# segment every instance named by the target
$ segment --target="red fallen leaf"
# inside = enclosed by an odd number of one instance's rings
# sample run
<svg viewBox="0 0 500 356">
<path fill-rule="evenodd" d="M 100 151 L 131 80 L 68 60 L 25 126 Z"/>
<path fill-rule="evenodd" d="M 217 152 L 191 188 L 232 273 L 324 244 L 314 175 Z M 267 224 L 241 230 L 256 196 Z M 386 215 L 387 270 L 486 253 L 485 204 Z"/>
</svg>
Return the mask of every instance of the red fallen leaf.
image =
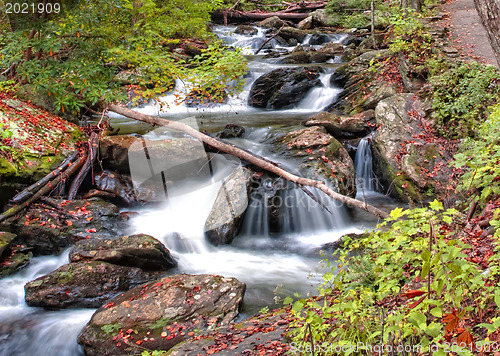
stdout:
<svg viewBox="0 0 500 356">
<path fill-rule="evenodd" d="M 402 295 L 402 296 L 408 298 L 406 299 L 411 299 L 422 295 L 427 293 L 427 292 L 419 290 L 411 290 L 403 294 Z"/>
<path fill-rule="evenodd" d="M 409 306 L 410 309 L 413 309 L 414 308 L 423 302 L 427 296 L 428 295 L 423 295 L 421 298 L 410 305 Z"/>
<path fill-rule="evenodd" d="M 163 283 L 159 282 L 158 282 L 154 284 L 155 287 L 159 287 L 163 285 Z"/>
<path fill-rule="evenodd" d="M 470 332 L 466 330 L 467 331 L 462 332 L 457 338 L 457 341 L 459 346 L 463 344 L 470 346 L 473 344 L 473 337 L 470 333 Z"/>
<path fill-rule="evenodd" d="M 91 221 L 93 220 L 93 217 L 89 217 L 85 219 L 90 222 Z"/>
<path fill-rule="evenodd" d="M 407 182 L 403 184 L 402 187 L 403 188 L 407 188 L 408 186 L 408 182 Z"/>
<path fill-rule="evenodd" d="M 444 315 L 443 319 L 443 323 L 446 324 L 445 327 L 445 331 L 451 333 L 454 331 L 457 326 L 459 321 L 458 312 L 459 311 L 455 310 L 451 313 L 448 313 Z"/>
<path fill-rule="evenodd" d="M 140 345 L 144 342 L 141 340 L 140 340 L 136 341 L 137 346 L 138 345 Z"/>
</svg>

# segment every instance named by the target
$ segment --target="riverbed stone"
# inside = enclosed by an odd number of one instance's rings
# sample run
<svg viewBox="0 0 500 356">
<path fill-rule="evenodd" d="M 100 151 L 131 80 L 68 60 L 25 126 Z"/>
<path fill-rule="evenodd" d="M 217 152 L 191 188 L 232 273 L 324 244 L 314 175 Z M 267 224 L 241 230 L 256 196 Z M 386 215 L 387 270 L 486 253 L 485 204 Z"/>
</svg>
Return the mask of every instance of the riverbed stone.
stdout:
<svg viewBox="0 0 500 356">
<path fill-rule="evenodd" d="M 11 254 L 0 259 L 0 278 L 3 277 L 14 274 L 14 273 L 28 265 L 32 256 L 32 252 L 21 252 L 13 250 Z"/>
<path fill-rule="evenodd" d="M 129 176 L 108 170 L 104 170 L 94 175 L 94 182 L 96 187 L 100 190 L 106 192 L 111 193 L 122 202 L 127 204 L 131 204 L 138 201 L 138 199 L 135 193 L 132 182 Z"/>
<path fill-rule="evenodd" d="M 233 124 L 227 124 L 224 129 L 216 134 L 216 136 L 223 139 L 230 138 L 235 138 L 242 137 L 245 133 L 246 129 L 242 126 L 237 125 Z"/>
<path fill-rule="evenodd" d="M 307 32 L 303 30 L 296 28 L 288 26 L 286 26 L 282 28 L 280 32 L 280 36 L 287 41 L 290 41 L 290 39 L 294 39 L 295 40 L 299 43 L 303 42 L 307 35 Z"/>
<path fill-rule="evenodd" d="M 99 157 L 104 167 L 122 173 L 130 174 L 128 151 L 132 144 L 137 141 L 137 137 L 129 135 L 116 135 L 114 136 L 105 136 L 99 140 Z"/>
<path fill-rule="evenodd" d="M 215 331 L 206 333 L 192 337 L 174 346 L 167 354 L 169 356 L 197 356 L 201 353 L 206 354 L 212 353 L 223 356 L 244 355 L 261 355 L 266 354 L 278 356 L 287 355 L 290 348 L 286 334 L 289 326 L 291 317 L 285 308 L 283 308 L 263 314 L 256 315 L 249 319 L 239 322 L 232 323 L 226 327 L 219 328 Z"/>
<path fill-rule="evenodd" d="M 375 133 L 371 142 L 372 147 L 374 172 L 382 185 L 394 197 L 403 201 L 411 200 L 416 201 L 429 200 L 447 186 L 447 182 L 452 174 L 451 169 L 447 163 L 453 157 L 445 148 L 440 146 L 438 142 L 428 142 L 423 135 L 422 125 L 425 118 L 424 105 L 414 94 L 399 94 L 383 100 L 378 104 L 375 110 L 376 119 L 379 129 Z"/>
<path fill-rule="evenodd" d="M 210 213 L 204 225 L 204 235 L 207 240 L 214 245 L 229 244 L 232 242 L 239 229 L 245 212 L 248 206 L 248 196 L 250 188 L 252 172 L 248 169 L 243 167 L 238 167 L 229 177 L 225 179 L 219 191 Z"/>
<path fill-rule="evenodd" d="M 229 324 L 237 316 L 242 303 L 245 285 L 234 278 L 206 274 L 196 275 L 181 274 L 165 277 L 125 292 L 97 310 L 77 340 L 83 347 L 88 356 L 115 355 L 134 355 L 143 352 L 137 346 L 151 350 L 167 350 L 194 334 Z"/>
<path fill-rule="evenodd" d="M 308 119 L 304 123 L 305 126 L 321 126 L 325 128 L 327 132 L 337 138 L 349 139 L 363 137 L 367 135 L 370 131 L 369 121 L 375 119 L 374 110 L 369 110 L 362 113 L 351 116 L 339 115 L 327 112 L 321 112 Z"/>
<path fill-rule="evenodd" d="M 82 240 L 76 243 L 70 250 L 69 257 L 69 262 L 94 261 L 101 261 L 129 267 L 138 267 L 147 270 L 166 270 L 175 267 L 177 264 L 167 248 L 159 241 L 151 236 L 143 234 L 138 234 L 112 239 L 101 239 L 95 238 Z"/>
<path fill-rule="evenodd" d="M 257 28 L 254 27 L 249 25 L 238 25 L 234 31 L 235 35 L 236 34 L 251 36 L 257 34 L 258 32 Z"/>
<path fill-rule="evenodd" d="M 34 255 L 58 254 L 64 249 L 79 240 L 98 235 L 102 237 L 106 237 L 122 235 L 120 230 L 125 228 L 119 214 L 119 208 L 115 205 L 98 198 L 92 198 L 85 200 L 76 200 L 70 201 L 49 198 L 52 205 L 43 203 L 33 204 L 23 216 L 11 224 L 10 229 L 18 235 L 14 241 L 18 244 L 31 249 Z"/>
<path fill-rule="evenodd" d="M 278 146 L 279 153 L 296 158 L 299 163 L 299 168 L 303 170 L 308 178 L 315 179 L 322 181 L 327 180 L 334 190 L 344 195 L 354 197 L 356 193 L 354 165 L 352 159 L 341 143 L 326 131 L 324 127 L 318 126 L 315 126 L 295 131 L 294 131 L 276 140 L 282 144 Z"/>
<path fill-rule="evenodd" d="M 284 21 L 282 20 L 277 16 L 273 16 L 259 22 L 258 25 L 259 27 L 270 28 L 278 29 L 282 26 L 284 25 Z"/>
<path fill-rule="evenodd" d="M 254 107 L 274 109 L 284 109 L 291 108 L 302 100 L 307 94 L 311 88 L 322 85 L 319 79 L 320 69 L 315 67 L 298 67 L 296 68 L 278 68 L 258 78 L 253 84 L 249 94 L 248 104 Z"/>
<path fill-rule="evenodd" d="M 69 263 L 46 275 L 33 280 L 25 285 L 25 298 L 28 305 L 34 307 L 41 307 L 50 309 L 69 308 L 96 308 L 121 292 L 127 291 L 133 287 L 155 279 L 159 277 L 159 272 L 146 272 L 139 268 L 122 266 L 98 261 Z"/>
</svg>

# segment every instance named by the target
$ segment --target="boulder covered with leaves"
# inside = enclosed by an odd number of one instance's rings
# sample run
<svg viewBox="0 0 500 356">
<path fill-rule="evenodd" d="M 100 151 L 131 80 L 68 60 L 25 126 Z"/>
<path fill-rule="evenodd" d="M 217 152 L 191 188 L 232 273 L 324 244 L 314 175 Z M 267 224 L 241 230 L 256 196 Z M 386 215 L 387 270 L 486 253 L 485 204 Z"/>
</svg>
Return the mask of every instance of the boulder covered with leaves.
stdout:
<svg viewBox="0 0 500 356">
<path fill-rule="evenodd" d="M 234 278 L 227 278 L 215 275 L 193 275 L 182 274 L 162 278 L 124 293 L 112 300 L 107 304 L 98 309 L 81 334 L 78 341 L 89 356 L 134 354 L 138 352 L 138 344 L 140 349 L 159 350 L 168 350 L 180 342 L 196 334 L 208 329 L 213 329 L 219 326 L 228 325 L 237 315 L 242 302 L 245 289 L 245 285 Z"/>
<path fill-rule="evenodd" d="M 98 198 L 93 198 L 85 200 L 77 200 L 69 201 L 58 199 L 45 198 L 44 202 L 33 204 L 23 216 L 12 223 L 9 219 L 3 224 L 10 224 L 9 229 L 16 234 L 15 243 L 31 249 L 35 255 L 42 255 L 59 253 L 65 248 L 82 239 L 91 238 L 92 236 L 109 237 L 122 235 L 120 230 L 125 227 L 119 213 L 119 208 L 115 205 Z"/>
<path fill-rule="evenodd" d="M 356 193 L 355 178 L 355 171 L 352 159 L 341 143 L 326 131 L 324 127 L 318 126 L 314 126 L 303 129 L 294 131 L 278 139 L 280 148 L 280 153 L 291 156 L 298 159 L 300 169 L 304 171 L 306 176 L 312 179 L 324 180 L 326 179 L 332 184 L 333 188 L 341 194 L 354 197 Z"/>
</svg>

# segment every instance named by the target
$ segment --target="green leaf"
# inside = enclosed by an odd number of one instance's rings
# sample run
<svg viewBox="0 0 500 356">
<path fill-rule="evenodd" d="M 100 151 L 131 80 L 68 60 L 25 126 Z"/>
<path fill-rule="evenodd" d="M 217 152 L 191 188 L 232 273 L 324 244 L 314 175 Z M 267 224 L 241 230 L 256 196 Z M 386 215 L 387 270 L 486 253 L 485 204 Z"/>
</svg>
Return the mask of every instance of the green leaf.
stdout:
<svg viewBox="0 0 500 356">
<path fill-rule="evenodd" d="M 403 210 L 402 208 L 394 208 L 390 213 L 390 217 L 394 219 L 398 219 L 400 217 L 404 215 Z"/>
<path fill-rule="evenodd" d="M 283 305 L 288 305 L 292 303 L 293 302 L 293 298 L 292 298 L 288 296 L 283 300 Z"/>
<path fill-rule="evenodd" d="M 440 318 L 441 318 L 443 314 L 442 309 L 441 307 L 436 307 L 432 309 L 431 308 L 430 313 L 434 316 Z"/>
<path fill-rule="evenodd" d="M 435 211 L 439 211 L 444 209 L 442 203 L 436 200 L 435 200 L 429 204 L 431 209 Z"/>
</svg>

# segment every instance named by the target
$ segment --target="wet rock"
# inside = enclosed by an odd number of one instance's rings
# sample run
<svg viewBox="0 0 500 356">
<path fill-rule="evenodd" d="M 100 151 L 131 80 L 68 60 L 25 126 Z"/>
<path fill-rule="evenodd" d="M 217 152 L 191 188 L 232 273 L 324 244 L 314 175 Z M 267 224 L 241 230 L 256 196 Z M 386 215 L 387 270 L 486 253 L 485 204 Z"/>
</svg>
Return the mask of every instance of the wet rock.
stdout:
<svg viewBox="0 0 500 356">
<path fill-rule="evenodd" d="M 338 87 L 343 88 L 347 82 L 349 78 L 349 77 L 346 73 L 335 71 L 330 77 L 330 82 L 333 86 L 337 86 Z"/>
<path fill-rule="evenodd" d="M 245 212 L 248 205 L 248 197 L 250 186 L 251 171 L 242 167 L 238 167 L 223 183 L 219 191 L 211 211 L 205 223 L 204 230 L 205 238 L 215 245 L 230 244 L 238 231 Z"/>
<path fill-rule="evenodd" d="M 422 133 L 421 122 L 414 117 L 424 117 L 423 104 L 412 94 L 399 94 L 381 101 L 375 110 L 376 120 L 379 128 L 375 133 L 372 141 L 373 163 L 374 171 L 383 187 L 388 190 L 391 195 L 399 200 L 406 201 L 410 199 L 417 201 L 428 199 L 441 192 L 452 173 L 447 163 L 451 158 L 451 154 L 434 142 L 429 142 L 419 135 Z M 428 175 L 429 172 L 436 172 L 436 174 Z"/>
<path fill-rule="evenodd" d="M 304 122 L 304 126 L 321 126 L 325 128 L 327 132 L 337 138 L 347 138 L 347 139 L 366 136 L 370 131 L 370 127 L 368 124 L 369 120 L 375 119 L 374 110 L 369 110 L 353 116 L 343 116 L 325 112 L 318 113 Z"/>
<path fill-rule="evenodd" d="M 297 26 L 298 29 L 305 30 L 311 29 L 313 26 L 313 20 L 312 16 L 308 16 L 308 17 L 300 21 Z"/>
<path fill-rule="evenodd" d="M 320 33 L 314 33 L 316 34 L 312 34 L 310 38 L 308 43 L 311 45 L 322 45 L 326 43 L 330 42 L 330 38 L 328 35 Z"/>
<path fill-rule="evenodd" d="M 425 82 L 418 73 L 414 73 L 408 61 L 404 56 L 400 56 L 399 61 L 399 71 L 401 75 L 406 91 L 409 92 L 416 93 L 424 86 Z"/>
<path fill-rule="evenodd" d="M 139 138 L 128 135 L 117 135 L 115 136 L 110 136 L 104 137 L 99 140 L 99 157 L 101 160 L 104 167 L 121 173 L 130 174 L 128 151 L 130 147 Z"/>
<path fill-rule="evenodd" d="M 15 250 L 9 255 L 7 255 L 2 258 L 0 264 L 0 278 L 3 277 L 14 274 L 14 273 L 28 265 L 32 256 L 31 252 L 24 253 L 22 252 L 16 252 Z"/>
<path fill-rule="evenodd" d="M 330 42 L 318 50 L 318 52 L 324 53 L 329 55 L 333 57 L 333 56 L 341 54 L 344 52 L 344 46 L 340 43 L 338 43 Z"/>
<path fill-rule="evenodd" d="M 236 138 L 241 137 L 243 136 L 245 132 L 245 128 L 244 127 L 233 124 L 227 124 L 224 129 L 224 130 L 216 134 L 216 136 L 223 139 L 228 138 Z"/>
<path fill-rule="evenodd" d="M 120 219 L 118 206 L 104 201 L 98 198 L 92 198 L 87 200 L 80 200 L 68 201 L 57 199 L 52 199 L 52 205 L 40 204 L 33 204 L 30 209 L 10 227 L 17 234 L 16 243 L 32 249 L 34 255 L 59 254 L 63 249 L 79 240 L 95 235 L 111 237 L 121 234 L 121 229 L 125 227 Z M 56 204 L 59 208 L 53 208 Z"/>
<path fill-rule="evenodd" d="M 255 27 L 248 25 L 238 25 L 234 31 L 235 34 L 245 35 L 250 36 L 254 35 L 258 33 L 258 31 Z M 267 26 L 262 26 L 265 27 Z"/>
<path fill-rule="evenodd" d="M 80 262 L 67 264 L 48 274 L 25 284 L 25 298 L 28 306 L 48 308 L 97 308 L 118 293 L 126 291 L 138 285 L 149 281 L 158 278 L 159 274 L 155 272 L 146 272 L 138 268 L 121 266 L 97 261 L 88 262 Z"/>
<path fill-rule="evenodd" d="M 70 262 L 93 261 L 101 261 L 129 267 L 138 267 L 147 270 L 166 270 L 176 266 L 177 264 L 170 252 L 162 243 L 151 236 L 142 234 L 138 234 L 114 239 L 87 239 L 77 242 L 70 251 L 69 258 Z"/>
<path fill-rule="evenodd" d="M 260 27 L 268 28 L 272 28 L 279 29 L 284 23 L 283 19 L 282 21 L 278 16 L 272 16 L 259 22 L 258 25 Z"/>
<path fill-rule="evenodd" d="M 296 64 L 311 63 L 311 52 L 301 51 L 293 51 L 292 53 L 279 60 L 280 65 L 281 64 Z"/>
<path fill-rule="evenodd" d="M 306 31 L 300 29 L 287 26 L 285 26 L 280 32 L 280 36 L 287 41 L 291 40 L 289 39 L 293 39 L 299 42 L 303 42 L 307 35 Z"/>
<path fill-rule="evenodd" d="M 282 144 L 280 153 L 296 157 L 299 161 L 299 168 L 305 171 L 305 176 L 314 179 L 323 180 L 327 179 L 335 190 L 341 194 L 354 197 L 356 193 L 354 164 L 351 158 L 341 143 L 331 135 L 327 133 L 324 127 L 315 126 L 295 131 L 290 133 L 279 139 Z"/>
<path fill-rule="evenodd" d="M 324 244 L 321 248 L 321 250 L 328 252 L 337 252 L 340 250 L 349 248 L 348 241 L 353 241 L 368 237 L 369 233 L 363 233 L 359 234 L 355 233 L 348 233 L 350 234 L 343 235 L 337 240 L 333 242 L 331 242 Z"/>
<path fill-rule="evenodd" d="M 138 352 L 137 345 L 150 350 L 168 350 L 191 335 L 221 326 L 228 325 L 237 315 L 242 302 L 245 285 L 234 278 L 229 278 L 213 275 L 190 275 L 182 274 L 163 278 L 126 292 L 112 300 L 106 305 L 98 309 L 81 334 L 78 341 L 84 348 L 86 354 L 90 356 L 134 354 Z"/>
<path fill-rule="evenodd" d="M 135 194 L 132 182 L 130 177 L 108 170 L 104 170 L 95 175 L 94 179 L 96 187 L 101 191 L 110 192 L 124 202 L 128 204 L 134 203 L 138 200 Z"/>
<path fill-rule="evenodd" d="M 282 109 L 291 108 L 305 97 L 310 89 L 316 86 L 320 86 L 321 82 L 319 79 L 319 69 L 314 67 L 299 67 L 295 68 L 278 68 L 262 76 L 255 81 L 250 91 L 248 102 L 249 106 L 274 109 Z"/>
<path fill-rule="evenodd" d="M 285 355 L 289 348 L 286 335 L 288 327 L 290 323 L 290 316 L 284 309 L 280 309 L 261 315 L 257 315 L 247 320 L 240 322 L 231 324 L 227 327 L 220 328 L 213 332 L 206 333 L 189 339 L 180 343 L 172 348 L 169 352 L 169 356 L 197 356 L 202 352 L 207 354 L 212 350 L 221 350 L 215 354 L 223 356 L 244 355 L 260 355 L 267 351 L 267 354 L 278 355 Z"/>
</svg>

